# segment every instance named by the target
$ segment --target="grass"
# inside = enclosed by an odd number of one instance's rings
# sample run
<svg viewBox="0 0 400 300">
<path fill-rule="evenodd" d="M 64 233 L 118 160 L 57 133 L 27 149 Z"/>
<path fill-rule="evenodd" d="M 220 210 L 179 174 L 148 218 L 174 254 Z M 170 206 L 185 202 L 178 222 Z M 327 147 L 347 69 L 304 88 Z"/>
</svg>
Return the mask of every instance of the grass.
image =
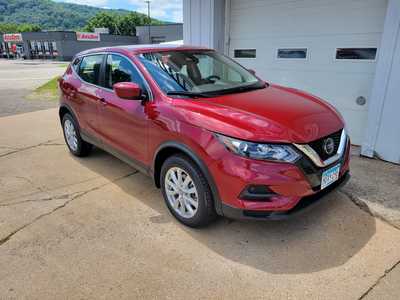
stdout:
<svg viewBox="0 0 400 300">
<path fill-rule="evenodd" d="M 51 100 L 53 101 L 58 100 L 59 95 L 58 84 L 58 80 L 59 76 L 57 76 L 41 86 L 34 90 L 31 94 L 27 96 L 27 99 L 32 100 L 38 100 L 36 99 L 43 100 Z"/>
</svg>

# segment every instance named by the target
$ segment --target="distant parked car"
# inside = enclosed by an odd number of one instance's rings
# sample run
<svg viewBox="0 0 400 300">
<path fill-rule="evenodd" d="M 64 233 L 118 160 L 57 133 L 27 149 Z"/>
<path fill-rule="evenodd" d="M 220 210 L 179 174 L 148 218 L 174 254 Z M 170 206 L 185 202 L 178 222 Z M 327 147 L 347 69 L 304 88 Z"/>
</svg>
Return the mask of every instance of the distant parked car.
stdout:
<svg viewBox="0 0 400 300">
<path fill-rule="evenodd" d="M 305 92 L 264 82 L 251 72 L 232 60 L 210 49 L 172 45 L 136 46 L 95 49 L 78 54 L 60 80 L 60 86 L 62 93 L 59 112 L 65 139 L 71 153 L 77 156 L 88 155 L 93 145 L 108 151 L 153 178 L 156 186 L 161 188 L 166 204 L 171 212 L 180 222 L 193 227 L 204 226 L 212 221 L 219 215 L 234 218 L 257 219 L 278 219 L 287 217 L 317 202 L 322 196 L 346 181 L 349 176 L 349 155 L 350 143 L 342 117 L 329 104 Z"/>
</svg>

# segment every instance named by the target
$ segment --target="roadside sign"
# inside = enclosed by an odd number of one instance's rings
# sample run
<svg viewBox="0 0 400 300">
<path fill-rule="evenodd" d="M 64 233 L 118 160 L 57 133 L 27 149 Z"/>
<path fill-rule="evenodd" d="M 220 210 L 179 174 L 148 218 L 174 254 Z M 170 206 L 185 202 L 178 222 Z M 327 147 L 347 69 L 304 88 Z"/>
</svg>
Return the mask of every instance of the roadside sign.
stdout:
<svg viewBox="0 0 400 300">
<path fill-rule="evenodd" d="M 79 32 L 78 32 L 76 32 L 76 36 L 78 41 L 100 41 L 100 34 L 98 33 Z"/>
<path fill-rule="evenodd" d="M 3 37 L 4 42 L 21 42 L 23 41 L 22 36 L 22 34 L 20 33 L 14 33 L 12 34 L 4 34 Z"/>
</svg>

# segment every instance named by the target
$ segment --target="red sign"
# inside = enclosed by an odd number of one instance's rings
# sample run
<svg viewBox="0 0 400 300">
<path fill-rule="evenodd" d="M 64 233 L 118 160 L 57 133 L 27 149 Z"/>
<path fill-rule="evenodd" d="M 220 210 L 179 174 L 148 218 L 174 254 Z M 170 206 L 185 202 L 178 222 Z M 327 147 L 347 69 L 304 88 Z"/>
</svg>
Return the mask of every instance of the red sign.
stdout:
<svg viewBox="0 0 400 300">
<path fill-rule="evenodd" d="M 23 41 L 22 36 L 22 34 L 20 33 L 16 33 L 14 34 L 4 34 L 3 37 L 4 42 L 21 42 Z"/>
<path fill-rule="evenodd" d="M 100 34 L 98 33 L 94 33 L 80 32 L 76 32 L 77 40 L 80 41 L 100 41 Z"/>
</svg>

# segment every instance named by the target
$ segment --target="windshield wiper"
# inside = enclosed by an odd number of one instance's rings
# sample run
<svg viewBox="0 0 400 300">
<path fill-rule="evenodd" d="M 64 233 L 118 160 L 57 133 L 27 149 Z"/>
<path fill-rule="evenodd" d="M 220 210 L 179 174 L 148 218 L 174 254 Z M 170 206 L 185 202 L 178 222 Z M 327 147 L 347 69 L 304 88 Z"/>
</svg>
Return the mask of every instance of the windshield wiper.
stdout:
<svg viewBox="0 0 400 300">
<path fill-rule="evenodd" d="M 232 93 L 239 92 L 243 92 L 260 89 L 263 89 L 269 86 L 265 83 L 262 83 L 258 82 L 256 83 L 251 85 L 234 87 L 230 89 L 226 89 L 225 92 L 229 93 L 234 92 Z"/>
<path fill-rule="evenodd" d="M 186 91 L 169 91 L 168 90 L 167 95 L 172 96 L 186 96 L 196 98 L 210 98 L 210 95 L 203 93 L 198 93 Z"/>
</svg>

